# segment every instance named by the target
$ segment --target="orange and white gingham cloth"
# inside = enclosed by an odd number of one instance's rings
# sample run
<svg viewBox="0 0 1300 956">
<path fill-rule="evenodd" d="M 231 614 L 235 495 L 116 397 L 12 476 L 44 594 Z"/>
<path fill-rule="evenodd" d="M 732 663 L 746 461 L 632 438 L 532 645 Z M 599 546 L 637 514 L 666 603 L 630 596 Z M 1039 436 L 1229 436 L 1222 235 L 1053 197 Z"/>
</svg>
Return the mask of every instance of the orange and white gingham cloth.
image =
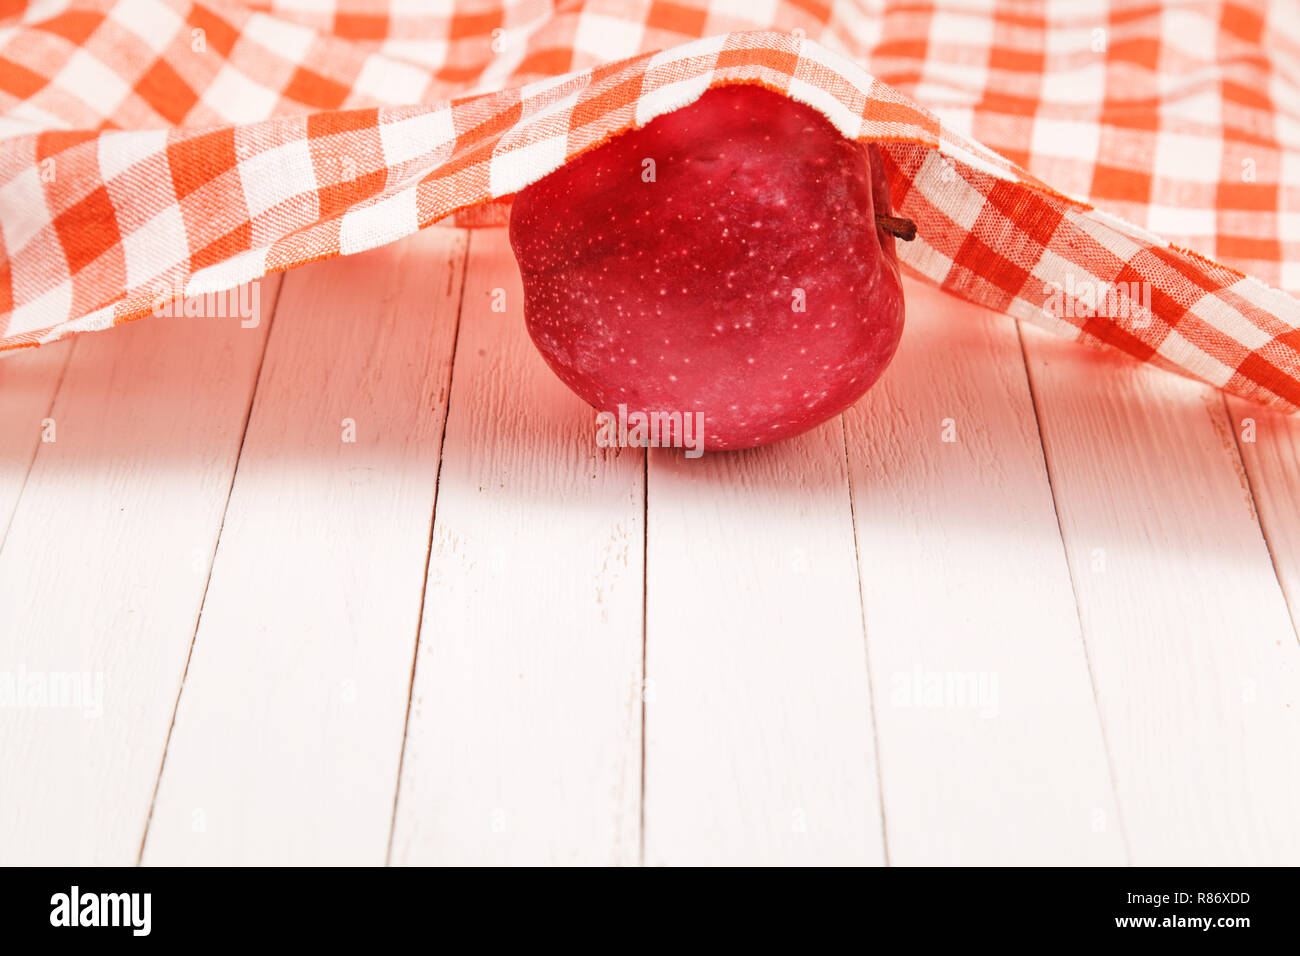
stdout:
<svg viewBox="0 0 1300 956">
<path fill-rule="evenodd" d="M 847 137 L 883 143 L 897 213 L 917 221 L 919 238 L 898 247 L 905 265 L 957 295 L 1282 408 L 1300 408 L 1300 301 L 1272 287 L 1300 290 L 1300 2 L 1116 0 L 1113 4 L 1024 0 L 301 0 L 0 0 L 0 350 L 36 345 L 148 315 L 159 296 L 211 293 L 306 262 L 369 249 L 456 214 L 462 223 L 502 223 L 510 195 L 607 138 L 695 100 L 711 85 L 756 82 L 819 109 Z"/>
</svg>

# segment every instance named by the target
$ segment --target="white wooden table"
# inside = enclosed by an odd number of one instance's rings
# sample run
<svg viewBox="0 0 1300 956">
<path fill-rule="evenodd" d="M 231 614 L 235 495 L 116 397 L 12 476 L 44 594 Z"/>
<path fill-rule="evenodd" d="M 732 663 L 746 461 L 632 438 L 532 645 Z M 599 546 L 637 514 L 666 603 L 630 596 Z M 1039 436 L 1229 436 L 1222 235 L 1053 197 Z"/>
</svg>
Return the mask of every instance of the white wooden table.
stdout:
<svg viewBox="0 0 1300 956">
<path fill-rule="evenodd" d="M 250 330 L 231 319 L 152 319 L 0 361 L 0 682 L 1 863 L 1127 863 L 1300 863 L 1300 424 L 1189 382 L 1057 340 L 909 281 L 904 344 L 881 384 L 844 417 L 783 445 L 689 461 L 676 452 L 596 449 L 593 414 L 548 371 L 524 333 L 518 276 L 503 233 L 432 229 L 393 247 L 305 268 L 262 284 L 263 321 Z M 67 674 L 93 689 L 68 697 Z"/>
</svg>

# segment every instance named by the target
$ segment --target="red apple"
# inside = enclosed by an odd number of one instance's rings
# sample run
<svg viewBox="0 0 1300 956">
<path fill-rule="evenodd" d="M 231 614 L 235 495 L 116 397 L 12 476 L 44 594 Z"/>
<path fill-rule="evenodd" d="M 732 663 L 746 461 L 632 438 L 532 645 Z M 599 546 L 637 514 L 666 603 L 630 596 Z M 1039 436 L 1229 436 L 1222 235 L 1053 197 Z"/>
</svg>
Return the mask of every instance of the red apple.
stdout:
<svg viewBox="0 0 1300 956">
<path fill-rule="evenodd" d="M 802 433 L 846 409 L 876 381 L 894 355 L 903 324 L 903 298 L 892 233 L 908 222 L 891 217 L 888 185 L 877 149 L 845 140 L 819 112 L 758 86 L 714 88 L 694 103 L 587 152 L 515 196 L 509 235 L 524 280 L 526 324 L 534 342 L 561 379 L 599 411 L 703 413 L 705 450 L 738 449 L 767 443 Z"/>
</svg>

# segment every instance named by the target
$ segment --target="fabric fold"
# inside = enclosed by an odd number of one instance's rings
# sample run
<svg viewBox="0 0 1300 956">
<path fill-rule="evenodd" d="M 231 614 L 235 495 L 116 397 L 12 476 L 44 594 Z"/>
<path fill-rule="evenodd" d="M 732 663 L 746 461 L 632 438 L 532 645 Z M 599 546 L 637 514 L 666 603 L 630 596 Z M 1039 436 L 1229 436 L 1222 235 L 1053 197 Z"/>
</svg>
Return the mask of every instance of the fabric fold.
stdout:
<svg viewBox="0 0 1300 956">
<path fill-rule="evenodd" d="M 928 69 L 957 83 L 953 49 L 984 49 L 984 100 L 1034 77 L 1040 100 L 1058 74 L 1028 60 L 997 68 L 1000 14 L 946 23 L 940 5 L 912 5 L 932 42 L 922 49 L 900 46 L 872 4 L 757 5 L 765 19 L 800 24 L 786 30 L 728 31 L 555 76 L 545 71 L 573 65 L 602 30 L 615 49 L 729 22 L 731 3 L 445 4 L 404 36 L 394 32 L 401 3 L 295 4 L 299 19 L 228 4 L 203 6 L 166 0 L 34 5 L 0 22 L 0 331 L 0 350 L 29 347 L 153 314 L 173 299 L 219 291 L 312 261 L 371 249 L 442 221 L 484 227 L 506 221 L 510 196 L 589 148 L 693 101 L 712 86 L 754 82 L 819 110 L 848 138 L 883 144 L 896 211 L 919 225 L 917 241 L 899 245 L 900 260 L 913 272 L 963 298 L 1288 411 L 1300 407 L 1300 301 L 1061 191 L 954 127 L 955 107 L 933 110 L 862 65 L 918 63 L 911 93 L 924 94 Z M 1257 133 L 1253 189 L 1227 191 L 1239 206 L 1273 201 L 1244 226 L 1275 242 L 1248 250 L 1285 279 L 1295 208 L 1281 171 L 1298 167 L 1287 143 L 1297 135 L 1292 104 L 1271 107 L 1271 130 Z M 1046 129 L 1079 137 L 1079 155 L 1101 170 L 1133 159 L 1105 154 L 1108 120 L 1069 121 L 1053 110 Z M 1039 123 L 1030 116 L 1024 161 L 1051 168 L 1069 143 L 1037 143 Z M 1121 72 L 1139 49 L 1113 56 L 1113 47 L 1078 60 L 1081 71 Z M 1038 33 L 1077 44 L 1093 36 L 1084 19 L 1055 26 L 1040 17 Z M 1232 143 L 1250 142 L 1225 120 L 1217 125 L 1220 177 Z M 136 54 L 107 63 L 99 42 L 105 31 Z M 1177 170 L 1160 180 L 1161 130 L 1154 130 L 1149 179 L 1178 183 Z M 1236 9 L 1250 24 L 1259 18 L 1244 4 L 1209 4 L 1223 21 Z M 986 118 L 1023 105 L 999 101 L 969 114 Z M 426 104 L 420 99 L 458 85 L 467 94 Z M 1132 190 L 1136 211 L 1157 210 L 1150 182 L 1145 200 Z M 573 24 L 568 57 L 553 28 Z M 1114 44 L 1115 10 L 1102 27 Z M 947 32 L 975 31 L 969 44 Z M 1056 83 L 1057 98 L 1080 95 Z M 148 44 L 143 53 L 118 34 Z M 1228 109 L 1220 80 L 1219 115 Z"/>
</svg>

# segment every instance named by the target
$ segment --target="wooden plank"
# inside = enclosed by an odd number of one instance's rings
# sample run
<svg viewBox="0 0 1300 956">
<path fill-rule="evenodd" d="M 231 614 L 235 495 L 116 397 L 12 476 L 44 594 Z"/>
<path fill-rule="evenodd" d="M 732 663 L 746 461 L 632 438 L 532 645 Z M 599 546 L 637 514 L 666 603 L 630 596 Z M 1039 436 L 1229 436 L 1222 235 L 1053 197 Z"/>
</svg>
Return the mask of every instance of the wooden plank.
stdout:
<svg viewBox="0 0 1300 956">
<path fill-rule="evenodd" d="M 392 246 L 306 268 L 287 276 L 171 738 L 143 859 L 148 864 L 383 864 L 387 851 L 432 515 L 466 244 L 464 232 L 432 228 Z"/>
<path fill-rule="evenodd" d="M 890 861 L 896 865 L 1123 863 L 1125 846 L 1073 597 L 1015 326 L 1010 321 L 910 280 L 906 283 L 907 323 L 899 353 L 882 381 L 845 416 L 869 653 L 872 671 Z"/>
<path fill-rule="evenodd" d="M 232 479 L 279 282 L 274 278 L 261 284 L 259 322 L 251 329 L 234 319 L 149 319 L 79 339 L 54 404 L 55 442 L 41 442 L 0 555 L 0 674 L 23 674 L 30 689 L 63 689 L 62 707 L 40 706 L 29 696 L 25 706 L 0 708 L 0 731 L 5 765 L 0 777 L 0 864 L 132 864 L 136 860 Z"/>
<path fill-rule="evenodd" d="M 647 538 L 647 653 L 645 856 L 647 864 L 878 864 L 884 861 L 868 675 L 857 581 L 843 433 L 839 418 L 807 434 L 767 448 L 688 459 L 678 450 L 653 450 L 650 457 Z"/>
<path fill-rule="evenodd" d="M 1261 526 L 1272 555 L 1277 576 L 1285 594 L 1294 625 L 1300 630 L 1300 415 L 1283 414 L 1244 400 L 1225 396 L 1229 416 L 1252 492 Z"/>
<path fill-rule="evenodd" d="M 391 855 L 394 863 L 635 863 L 638 857 L 643 586 L 643 454 L 638 450 L 604 450 L 594 447 L 594 414 L 548 370 L 522 327 L 522 290 L 504 229 L 472 234 L 457 360 L 440 475 L 438 504 Z"/>
<path fill-rule="evenodd" d="M 1300 787 L 1300 650 L 1256 517 L 1222 398 L 1211 389 L 1113 355 L 1085 350 L 1026 327 L 1023 333 L 1059 513 L 1134 864 L 1279 864 L 1300 859 L 1300 818 L 1294 809 Z"/>
<path fill-rule="evenodd" d="M 50 345 L 0 356 L 0 497 L 0 548 L 40 444 L 57 438 L 57 425 L 50 416 L 52 404 L 76 340 L 67 340 Z"/>
</svg>

